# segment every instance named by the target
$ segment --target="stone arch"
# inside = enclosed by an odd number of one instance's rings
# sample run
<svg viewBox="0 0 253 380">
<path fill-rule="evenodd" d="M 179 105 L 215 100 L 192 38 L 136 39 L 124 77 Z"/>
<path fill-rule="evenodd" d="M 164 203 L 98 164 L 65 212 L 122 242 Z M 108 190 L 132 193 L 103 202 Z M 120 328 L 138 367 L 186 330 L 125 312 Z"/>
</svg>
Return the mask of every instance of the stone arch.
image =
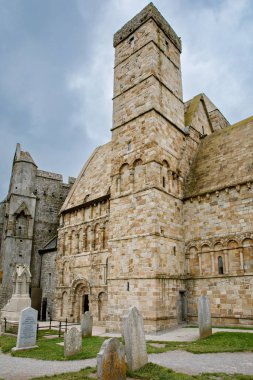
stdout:
<svg viewBox="0 0 253 380">
<path fill-rule="evenodd" d="M 145 173 L 143 163 L 141 159 L 136 159 L 133 164 L 134 174 L 134 190 L 137 191 L 142 190 L 145 184 Z"/>
<path fill-rule="evenodd" d="M 65 291 L 62 293 L 61 300 L 61 318 L 65 318 L 64 319 L 69 317 L 69 308 L 68 295 L 67 291 Z"/>
<path fill-rule="evenodd" d="M 97 223 L 94 228 L 94 250 L 99 250 L 100 246 L 100 227 L 98 223 Z"/>
<path fill-rule="evenodd" d="M 229 262 L 229 271 L 235 272 L 236 271 L 240 270 L 240 251 L 238 246 L 238 242 L 234 239 L 232 239 L 228 241 L 227 245 L 229 252 L 228 250 Z"/>
<path fill-rule="evenodd" d="M 91 226 L 89 225 L 86 230 L 86 250 L 89 251 L 91 250 L 92 242 L 92 235 Z"/>
<path fill-rule="evenodd" d="M 206 243 L 204 243 L 201 247 L 201 264 L 202 274 L 207 275 L 211 274 L 212 270 L 211 252 L 211 248 L 210 244 Z"/>
<path fill-rule="evenodd" d="M 103 292 L 100 292 L 98 295 L 98 321 L 101 322 L 106 320 L 106 317 L 107 313 L 106 313 L 108 297 L 107 298 L 107 293 Z"/>
<path fill-rule="evenodd" d="M 242 241 L 243 252 L 244 268 L 245 272 L 249 272 L 253 271 L 253 239 L 249 238 L 247 238 Z"/>
<path fill-rule="evenodd" d="M 188 250 L 189 254 L 189 271 L 192 275 L 196 275 L 199 274 L 199 260 L 197 252 L 198 251 L 196 246 L 190 246 Z"/>
<path fill-rule="evenodd" d="M 72 309 L 72 316 L 74 321 L 79 323 L 82 315 L 85 311 L 89 311 L 90 307 L 89 308 L 90 294 L 90 285 L 88 281 L 84 278 L 76 278 L 72 283 L 71 287 Z"/>
<path fill-rule="evenodd" d="M 120 191 L 123 192 L 128 191 L 130 188 L 130 174 L 129 165 L 126 163 L 122 165 L 120 169 Z"/>
<path fill-rule="evenodd" d="M 105 222 L 103 226 L 103 228 L 102 235 L 103 233 L 102 240 L 102 245 L 103 249 L 107 249 L 108 247 L 108 222 Z"/>
<path fill-rule="evenodd" d="M 69 261 L 64 261 L 62 269 L 63 267 L 62 274 L 63 272 L 62 282 L 64 286 L 69 286 L 70 278 L 70 272 Z"/>
</svg>

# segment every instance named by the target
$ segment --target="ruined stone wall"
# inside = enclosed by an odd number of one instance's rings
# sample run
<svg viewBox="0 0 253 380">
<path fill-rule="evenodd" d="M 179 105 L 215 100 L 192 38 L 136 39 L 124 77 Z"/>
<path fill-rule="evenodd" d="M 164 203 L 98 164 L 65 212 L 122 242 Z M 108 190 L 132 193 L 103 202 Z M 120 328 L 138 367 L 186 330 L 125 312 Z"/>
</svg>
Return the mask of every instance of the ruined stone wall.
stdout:
<svg viewBox="0 0 253 380">
<path fill-rule="evenodd" d="M 47 318 L 48 320 L 50 316 L 53 316 L 53 312 L 55 307 L 54 302 L 54 295 L 56 284 L 56 272 L 55 274 L 56 265 L 55 263 L 57 255 L 57 251 L 53 251 L 55 252 L 50 252 L 42 254 L 41 265 L 41 278 L 40 285 L 42 289 L 42 301 L 43 303 L 43 298 L 47 298 Z M 41 311 L 41 316 L 42 314 L 42 309 Z"/>
<path fill-rule="evenodd" d="M 62 177 L 61 175 L 38 170 L 37 172 L 35 185 L 36 203 L 36 209 L 33 236 L 33 245 L 31 259 L 32 287 L 39 287 L 39 280 L 41 260 L 38 250 L 41 249 L 45 246 L 47 242 L 57 234 L 57 230 L 59 223 L 59 211 L 69 191 L 70 186 L 63 184 Z"/>
</svg>

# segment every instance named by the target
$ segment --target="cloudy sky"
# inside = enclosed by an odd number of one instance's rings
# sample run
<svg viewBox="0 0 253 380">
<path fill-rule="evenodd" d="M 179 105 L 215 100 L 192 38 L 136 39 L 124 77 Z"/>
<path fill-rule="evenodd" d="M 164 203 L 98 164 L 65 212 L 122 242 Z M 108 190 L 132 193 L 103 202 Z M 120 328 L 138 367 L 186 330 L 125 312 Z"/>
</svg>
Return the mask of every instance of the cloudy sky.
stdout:
<svg viewBox="0 0 253 380">
<path fill-rule="evenodd" d="M 94 148 L 110 140 L 112 109 L 113 64 L 114 54 L 112 43 L 113 34 L 146 5 L 149 1 L 141 0 L 0 0 L 0 200 L 7 192 L 12 161 L 16 143 L 20 142 L 23 150 L 29 151 L 40 169 L 62 173 L 66 181 L 69 176 L 77 176 L 83 164 Z M 205 92 L 220 109 L 231 123 L 247 117 L 253 114 L 253 0 L 157 0 L 153 2 L 182 39 L 183 46 L 182 65 L 184 101 L 201 92 Z"/>
</svg>

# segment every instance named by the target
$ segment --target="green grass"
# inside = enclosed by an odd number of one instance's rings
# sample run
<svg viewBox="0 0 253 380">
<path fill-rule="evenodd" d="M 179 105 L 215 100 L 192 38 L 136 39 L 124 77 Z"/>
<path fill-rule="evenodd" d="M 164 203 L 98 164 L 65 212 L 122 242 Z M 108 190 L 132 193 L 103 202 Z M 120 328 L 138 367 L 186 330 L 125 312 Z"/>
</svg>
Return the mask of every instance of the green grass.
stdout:
<svg viewBox="0 0 253 380">
<path fill-rule="evenodd" d="M 81 353 L 71 356 L 67 358 L 64 357 L 64 347 L 56 344 L 64 341 L 62 336 L 61 338 L 47 339 L 44 337 L 45 331 L 39 334 L 37 342 L 38 348 L 33 349 L 29 350 L 18 351 L 12 352 L 12 356 L 23 357 L 27 357 L 36 359 L 47 360 L 76 360 L 94 358 L 100 350 L 101 346 L 105 339 L 100 337 L 91 337 L 83 339 L 83 350 Z M 12 347 L 15 347 L 16 343 L 16 338 L 4 335 L 0 337 L 0 345 L 2 352 L 6 353 L 10 352 Z"/>
<path fill-rule="evenodd" d="M 165 347 L 158 347 L 160 348 L 153 347 L 148 343 L 148 353 L 159 353 L 174 350 L 182 350 L 187 351 L 198 354 L 205 353 L 230 352 L 253 351 L 253 333 L 229 332 L 219 332 L 214 334 L 207 338 L 198 340 L 193 342 L 163 342 L 165 345 Z M 155 343 L 161 343 L 160 341 Z"/>
<path fill-rule="evenodd" d="M 129 378 L 148 380 L 252 380 L 253 376 L 251 376 L 236 374 L 212 373 L 205 373 L 198 375 L 189 375 L 172 371 L 173 370 L 168 369 L 152 363 L 149 363 L 139 370 L 134 372 L 128 371 L 127 374 Z M 98 379 L 90 375 L 96 373 L 96 368 L 88 368 L 78 372 L 68 373 L 51 376 L 47 376 L 43 377 L 35 378 L 32 380 L 85 380 Z"/>
</svg>

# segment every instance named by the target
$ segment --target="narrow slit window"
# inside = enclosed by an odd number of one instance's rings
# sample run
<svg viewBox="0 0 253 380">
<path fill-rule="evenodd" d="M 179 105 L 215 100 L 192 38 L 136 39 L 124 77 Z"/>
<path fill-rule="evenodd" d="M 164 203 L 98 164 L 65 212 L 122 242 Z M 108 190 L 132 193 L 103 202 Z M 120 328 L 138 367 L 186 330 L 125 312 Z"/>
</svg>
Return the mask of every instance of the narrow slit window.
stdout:
<svg viewBox="0 0 253 380">
<path fill-rule="evenodd" d="M 218 273 L 220 274 L 224 274 L 223 261 L 223 259 L 220 255 L 218 258 Z"/>
</svg>

